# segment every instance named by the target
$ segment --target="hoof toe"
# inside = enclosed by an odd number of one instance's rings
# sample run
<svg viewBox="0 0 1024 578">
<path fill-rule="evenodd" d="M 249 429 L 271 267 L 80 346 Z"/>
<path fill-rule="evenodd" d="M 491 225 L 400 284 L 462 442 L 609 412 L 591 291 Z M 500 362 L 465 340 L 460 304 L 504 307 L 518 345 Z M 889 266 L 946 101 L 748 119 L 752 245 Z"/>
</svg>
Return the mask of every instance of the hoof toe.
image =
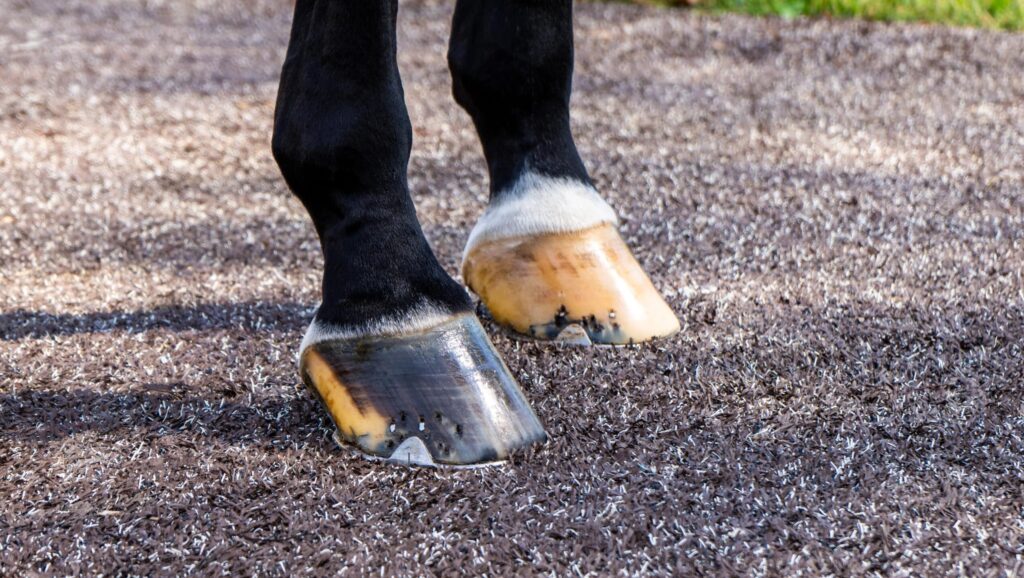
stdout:
<svg viewBox="0 0 1024 578">
<path fill-rule="evenodd" d="M 537 338 L 581 345 L 637 343 L 671 335 L 680 329 L 679 321 L 657 291 L 612 225 L 604 224 L 581 231 L 498 239 L 482 243 L 467 254 L 463 266 L 463 276 L 469 286 L 481 299 L 497 322 L 523 334 Z"/>
<path fill-rule="evenodd" d="M 432 466 L 466 466 L 502 461 L 512 452 L 546 440 L 544 430 L 518 386 L 473 315 L 463 314 L 423 331 L 406 334 L 327 340 L 309 345 L 301 354 L 300 369 L 304 382 L 316 394 L 336 425 L 339 442 L 354 446 L 372 458 L 409 465 Z"/>
</svg>

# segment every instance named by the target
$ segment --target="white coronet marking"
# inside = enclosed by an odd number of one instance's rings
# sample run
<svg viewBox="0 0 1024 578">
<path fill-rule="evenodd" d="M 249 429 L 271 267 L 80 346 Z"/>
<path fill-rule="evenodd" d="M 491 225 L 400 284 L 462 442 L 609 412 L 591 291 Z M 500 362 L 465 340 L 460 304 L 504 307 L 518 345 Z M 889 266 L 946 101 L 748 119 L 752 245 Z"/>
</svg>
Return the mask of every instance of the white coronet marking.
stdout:
<svg viewBox="0 0 1024 578">
<path fill-rule="evenodd" d="M 419 437 L 414 436 L 406 439 L 398 446 L 388 459 L 388 461 L 409 465 L 427 466 L 431 467 L 436 465 L 431 454 L 424 443 Z"/>
<path fill-rule="evenodd" d="M 495 196 L 496 201 L 489 206 L 470 234 L 463 256 L 463 263 L 470 252 L 482 243 L 499 239 L 553 233 L 563 233 L 583 230 L 606 223 L 617 224 L 618 220 L 614 211 L 592 186 L 575 179 L 542 175 L 527 169 L 508 189 Z"/>
<path fill-rule="evenodd" d="M 378 336 L 399 335 L 419 332 L 441 324 L 452 319 L 454 313 L 445 307 L 427 301 L 423 302 L 404 313 L 377 319 L 358 326 L 342 327 L 331 326 L 314 318 L 306 332 L 299 349 L 299 358 L 308 347 L 326 341 L 356 339 L 369 336 Z"/>
</svg>

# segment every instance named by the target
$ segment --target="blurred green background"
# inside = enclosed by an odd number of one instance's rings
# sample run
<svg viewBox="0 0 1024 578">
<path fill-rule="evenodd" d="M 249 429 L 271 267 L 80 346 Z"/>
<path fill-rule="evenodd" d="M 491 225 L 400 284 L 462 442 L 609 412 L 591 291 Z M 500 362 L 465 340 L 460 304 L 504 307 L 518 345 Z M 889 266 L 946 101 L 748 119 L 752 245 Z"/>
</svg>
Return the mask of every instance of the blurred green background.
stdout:
<svg viewBox="0 0 1024 578">
<path fill-rule="evenodd" d="M 827 15 L 889 21 L 919 21 L 962 26 L 970 26 L 1017 31 L 1024 30 L 1024 0 L 635 0 L 641 3 L 660 5 L 686 6 L 713 11 L 732 11 L 758 15 L 775 15 L 786 17 Z"/>
</svg>

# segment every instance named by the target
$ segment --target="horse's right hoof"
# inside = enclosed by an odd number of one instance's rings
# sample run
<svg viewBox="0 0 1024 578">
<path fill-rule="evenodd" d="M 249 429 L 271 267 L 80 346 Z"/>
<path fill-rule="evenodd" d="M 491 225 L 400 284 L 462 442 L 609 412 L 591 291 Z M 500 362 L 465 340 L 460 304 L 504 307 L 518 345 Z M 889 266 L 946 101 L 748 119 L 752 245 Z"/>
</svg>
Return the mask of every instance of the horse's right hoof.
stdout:
<svg viewBox="0 0 1024 578">
<path fill-rule="evenodd" d="M 471 466 L 503 461 L 513 452 L 547 440 L 544 429 L 474 315 L 462 313 L 429 328 L 413 332 L 352 338 L 324 339 L 305 346 L 300 358 L 300 369 L 303 380 L 318 397 L 337 427 L 337 438 L 372 458 L 409 465 L 432 466 Z"/>
</svg>

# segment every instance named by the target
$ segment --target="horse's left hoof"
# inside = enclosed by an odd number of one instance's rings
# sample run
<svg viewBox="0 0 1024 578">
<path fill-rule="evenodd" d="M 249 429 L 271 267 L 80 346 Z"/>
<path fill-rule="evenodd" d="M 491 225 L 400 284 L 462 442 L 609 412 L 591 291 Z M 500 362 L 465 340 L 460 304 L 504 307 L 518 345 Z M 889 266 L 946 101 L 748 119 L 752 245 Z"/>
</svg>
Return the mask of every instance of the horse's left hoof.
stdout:
<svg viewBox="0 0 1024 578">
<path fill-rule="evenodd" d="M 467 284 L 481 299 L 497 322 L 519 333 L 539 339 L 575 344 L 626 344 L 642 342 L 675 334 L 680 328 L 679 320 L 657 291 L 612 224 L 600 224 L 581 231 L 546 233 L 486 240 L 467 251 L 463 265 L 463 276 Z"/>
<path fill-rule="evenodd" d="M 321 340 L 307 346 L 301 354 L 300 369 L 304 381 L 320 400 L 337 427 L 337 438 L 373 458 L 408 465 L 433 466 L 437 465 L 458 466 L 481 465 L 505 460 L 512 452 L 546 440 L 546 434 L 519 387 L 492 346 L 474 314 L 460 314 L 427 329 L 405 333 Z"/>
</svg>

